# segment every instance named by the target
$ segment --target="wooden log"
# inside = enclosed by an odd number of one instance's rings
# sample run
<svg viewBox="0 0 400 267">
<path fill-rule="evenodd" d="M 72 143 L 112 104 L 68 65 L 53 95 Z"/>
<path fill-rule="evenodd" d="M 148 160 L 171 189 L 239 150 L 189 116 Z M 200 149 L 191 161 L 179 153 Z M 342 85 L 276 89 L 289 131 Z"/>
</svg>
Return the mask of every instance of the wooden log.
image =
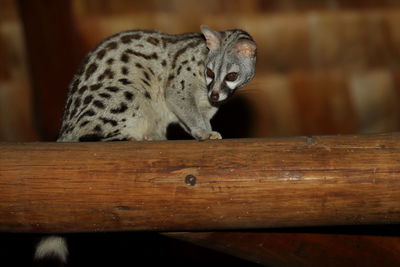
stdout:
<svg viewBox="0 0 400 267">
<path fill-rule="evenodd" d="M 246 229 L 277 227 L 338 225 L 385 224 L 400 223 L 400 133 L 374 135 L 278 138 L 264 139 L 237 139 L 200 142 L 194 141 L 84 143 L 1 143 L 0 148 L 0 231 L 39 232 L 116 231 L 131 230 L 176 231 Z"/>
<path fill-rule="evenodd" d="M 338 233 L 334 234 L 320 233 L 300 233 L 292 232 L 288 233 L 248 232 L 176 232 L 174 233 L 164 233 L 164 235 L 186 241 L 215 250 L 219 251 L 266 266 L 371 266 L 397 266 L 400 262 L 400 236 L 361 235 L 359 234 Z"/>
</svg>

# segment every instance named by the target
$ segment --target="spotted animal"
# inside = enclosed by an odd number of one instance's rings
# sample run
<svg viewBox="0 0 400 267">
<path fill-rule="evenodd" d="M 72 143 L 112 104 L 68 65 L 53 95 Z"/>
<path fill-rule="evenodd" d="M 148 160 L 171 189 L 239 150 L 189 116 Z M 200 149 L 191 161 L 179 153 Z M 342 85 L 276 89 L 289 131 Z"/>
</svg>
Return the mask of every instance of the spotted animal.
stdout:
<svg viewBox="0 0 400 267">
<path fill-rule="evenodd" d="M 172 123 L 180 124 L 190 135 L 199 140 L 210 139 L 220 139 L 221 135 L 212 129 L 210 121 L 221 104 L 239 87 L 250 81 L 255 74 L 256 45 L 251 36 L 243 30 L 230 30 L 219 32 L 201 25 L 201 33 L 189 33 L 174 35 L 153 31 L 138 30 L 121 32 L 103 41 L 89 53 L 72 81 L 70 86 L 58 141 L 65 142 L 90 141 L 140 140 L 165 140 L 168 125 Z"/>
</svg>

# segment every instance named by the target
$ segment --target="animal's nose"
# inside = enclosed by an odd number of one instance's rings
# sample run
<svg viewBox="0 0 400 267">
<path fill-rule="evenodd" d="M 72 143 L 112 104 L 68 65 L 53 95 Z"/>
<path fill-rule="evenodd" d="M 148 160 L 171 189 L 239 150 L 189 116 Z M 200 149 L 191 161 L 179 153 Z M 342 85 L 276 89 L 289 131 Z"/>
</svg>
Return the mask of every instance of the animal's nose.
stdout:
<svg viewBox="0 0 400 267">
<path fill-rule="evenodd" d="M 210 96 L 211 100 L 215 102 L 219 100 L 219 93 L 214 91 L 212 91 Z"/>
</svg>

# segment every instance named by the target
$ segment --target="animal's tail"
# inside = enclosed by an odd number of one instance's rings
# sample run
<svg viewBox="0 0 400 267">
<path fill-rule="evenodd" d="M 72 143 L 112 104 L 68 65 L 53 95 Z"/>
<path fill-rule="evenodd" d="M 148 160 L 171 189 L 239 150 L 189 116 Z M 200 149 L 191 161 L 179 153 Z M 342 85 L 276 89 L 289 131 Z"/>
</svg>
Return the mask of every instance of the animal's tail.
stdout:
<svg viewBox="0 0 400 267">
<path fill-rule="evenodd" d="M 68 251 L 67 244 L 64 238 L 56 236 L 50 236 L 42 239 L 38 244 L 35 251 L 34 257 L 35 265 L 44 266 L 64 266 L 67 261 Z"/>
</svg>

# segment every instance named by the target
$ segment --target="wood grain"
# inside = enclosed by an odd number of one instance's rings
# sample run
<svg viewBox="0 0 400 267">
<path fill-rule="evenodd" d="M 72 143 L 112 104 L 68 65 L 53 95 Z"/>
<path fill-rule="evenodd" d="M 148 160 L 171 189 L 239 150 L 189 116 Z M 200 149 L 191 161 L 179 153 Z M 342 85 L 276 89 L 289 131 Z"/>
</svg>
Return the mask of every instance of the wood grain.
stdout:
<svg viewBox="0 0 400 267">
<path fill-rule="evenodd" d="M 140 142 L 86 143 L 0 143 L 0 231 L 45 232 L 116 231 L 130 230 L 173 231 L 248 229 L 276 227 L 338 225 L 387 224 L 400 223 L 400 133 L 375 135 L 306 137 L 259 139 L 238 139 L 202 142 L 191 141 Z"/>
</svg>

